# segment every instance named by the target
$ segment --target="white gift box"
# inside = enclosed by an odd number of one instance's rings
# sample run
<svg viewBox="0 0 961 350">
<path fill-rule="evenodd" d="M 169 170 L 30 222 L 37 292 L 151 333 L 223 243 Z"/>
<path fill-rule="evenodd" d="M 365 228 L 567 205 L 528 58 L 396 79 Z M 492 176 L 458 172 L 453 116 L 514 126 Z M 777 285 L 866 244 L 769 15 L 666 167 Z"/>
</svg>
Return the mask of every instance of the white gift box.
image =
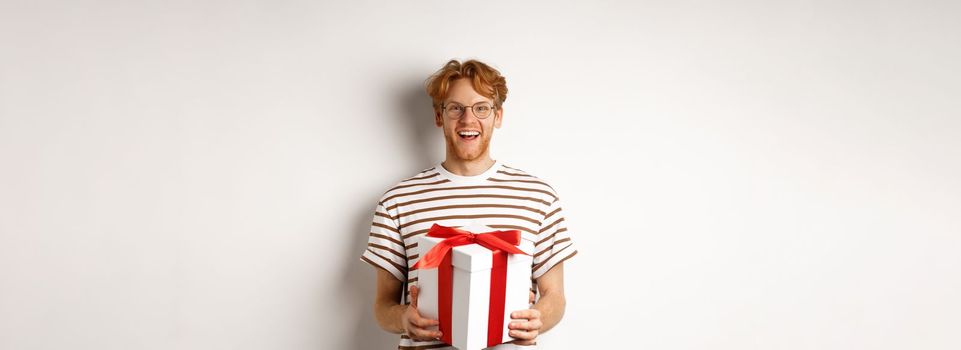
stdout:
<svg viewBox="0 0 961 350">
<path fill-rule="evenodd" d="M 451 337 L 452 346 L 460 350 L 475 350 L 487 348 L 491 274 L 493 262 L 493 252 L 477 243 L 454 247 L 450 252 L 453 269 Z M 510 312 L 528 309 L 534 246 L 533 242 L 521 238 L 521 244 L 516 247 L 529 255 L 509 254 L 507 260 L 507 270 L 504 318 L 501 343 L 515 340 L 509 336 L 508 325 L 511 321 Z M 418 310 L 423 317 L 438 319 L 438 268 L 418 269 Z M 444 239 L 421 235 L 416 239 L 418 254 L 422 257 L 432 248 Z M 492 232 L 497 230 L 484 226 L 472 226 L 459 228 L 474 233 Z"/>
</svg>

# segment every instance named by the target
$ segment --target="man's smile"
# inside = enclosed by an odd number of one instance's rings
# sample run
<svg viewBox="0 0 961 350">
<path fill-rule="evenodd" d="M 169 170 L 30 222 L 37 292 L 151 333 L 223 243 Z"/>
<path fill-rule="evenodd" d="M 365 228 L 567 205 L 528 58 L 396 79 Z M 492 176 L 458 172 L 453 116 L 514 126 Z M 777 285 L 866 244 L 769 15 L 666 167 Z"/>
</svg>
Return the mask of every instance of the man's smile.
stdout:
<svg viewBox="0 0 961 350">
<path fill-rule="evenodd" d="M 457 134 L 462 140 L 469 141 L 473 140 L 478 138 L 480 134 L 480 131 L 468 129 L 463 129 L 465 130 L 459 130 L 458 129 Z"/>
</svg>

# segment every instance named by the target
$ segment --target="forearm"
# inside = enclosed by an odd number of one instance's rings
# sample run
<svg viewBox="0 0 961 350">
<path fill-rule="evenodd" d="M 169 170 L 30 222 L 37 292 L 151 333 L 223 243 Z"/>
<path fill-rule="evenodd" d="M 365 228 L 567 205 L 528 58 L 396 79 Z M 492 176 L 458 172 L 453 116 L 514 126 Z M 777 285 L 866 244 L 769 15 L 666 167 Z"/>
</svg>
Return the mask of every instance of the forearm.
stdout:
<svg viewBox="0 0 961 350">
<path fill-rule="evenodd" d="M 401 305 L 397 303 L 377 303 L 375 306 L 375 317 L 380 327 L 385 330 L 392 333 L 399 334 L 403 333 L 404 331 L 402 324 L 402 316 L 408 305 Z"/>
<path fill-rule="evenodd" d="M 565 313 L 566 301 L 564 295 L 558 293 L 542 295 L 533 307 L 541 313 L 540 319 L 543 324 L 539 332 L 541 333 L 545 333 L 559 323 Z"/>
</svg>

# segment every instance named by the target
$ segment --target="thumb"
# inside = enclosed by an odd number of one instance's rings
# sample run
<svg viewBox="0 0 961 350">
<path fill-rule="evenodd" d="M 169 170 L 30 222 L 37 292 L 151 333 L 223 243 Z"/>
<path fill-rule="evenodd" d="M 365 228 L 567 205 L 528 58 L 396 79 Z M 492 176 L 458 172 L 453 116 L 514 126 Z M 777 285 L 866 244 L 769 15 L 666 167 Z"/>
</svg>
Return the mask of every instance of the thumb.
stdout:
<svg viewBox="0 0 961 350">
<path fill-rule="evenodd" d="M 417 303 L 419 291 L 419 288 L 415 285 L 414 285 L 410 287 L 410 292 L 411 304 L 416 310 L 417 306 Z"/>
</svg>

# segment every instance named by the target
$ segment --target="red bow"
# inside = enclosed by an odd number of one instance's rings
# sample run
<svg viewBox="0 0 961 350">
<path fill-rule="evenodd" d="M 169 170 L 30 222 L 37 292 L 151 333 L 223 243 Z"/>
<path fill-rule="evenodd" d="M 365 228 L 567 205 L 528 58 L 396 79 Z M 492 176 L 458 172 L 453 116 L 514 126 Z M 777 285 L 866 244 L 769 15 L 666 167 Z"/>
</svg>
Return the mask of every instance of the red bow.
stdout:
<svg viewBox="0 0 961 350">
<path fill-rule="evenodd" d="M 433 224 L 426 236 L 428 237 L 445 238 L 426 253 L 413 267 L 415 269 L 439 267 L 444 258 L 453 247 L 475 243 L 495 252 L 499 250 L 512 254 L 527 254 L 516 247 L 521 241 L 521 236 L 520 231 L 516 230 L 502 231 L 495 231 L 475 234 L 465 230 Z"/>
<path fill-rule="evenodd" d="M 413 267 L 415 269 L 426 269 L 438 267 L 438 305 L 440 325 L 439 329 L 442 333 L 442 341 L 451 344 L 452 289 L 452 275 L 450 251 L 453 247 L 477 243 L 493 252 L 493 264 L 491 274 L 491 282 L 488 324 L 488 347 L 500 344 L 503 336 L 504 322 L 507 263 L 507 254 L 520 254 L 529 255 L 516 247 L 521 241 L 521 235 L 519 230 L 495 231 L 475 234 L 461 229 L 434 224 L 427 233 L 428 237 L 445 238 L 427 251 Z"/>
</svg>

